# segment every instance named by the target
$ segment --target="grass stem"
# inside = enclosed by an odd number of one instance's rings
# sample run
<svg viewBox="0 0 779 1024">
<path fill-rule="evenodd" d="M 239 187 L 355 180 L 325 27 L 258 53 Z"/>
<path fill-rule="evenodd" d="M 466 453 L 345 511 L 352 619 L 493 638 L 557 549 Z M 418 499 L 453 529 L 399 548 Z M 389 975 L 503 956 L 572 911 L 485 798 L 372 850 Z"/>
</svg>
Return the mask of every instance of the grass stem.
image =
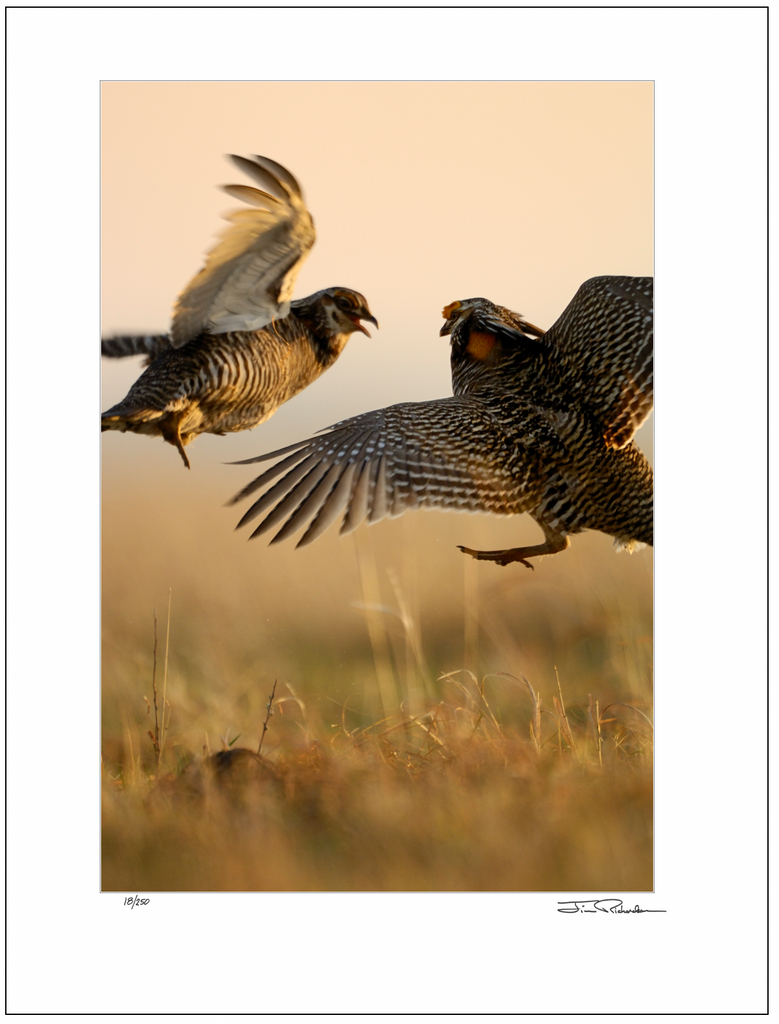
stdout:
<svg viewBox="0 0 779 1024">
<path fill-rule="evenodd" d="M 277 680 L 274 680 L 273 688 L 266 706 L 266 717 L 263 725 L 263 729 L 258 748 L 258 755 L 261 754 L 261 751 L 266 731 L 267 733 L 269 719 L 273 713 L 273 702 L 275 695 L 277 683 Z"/>
</svg>

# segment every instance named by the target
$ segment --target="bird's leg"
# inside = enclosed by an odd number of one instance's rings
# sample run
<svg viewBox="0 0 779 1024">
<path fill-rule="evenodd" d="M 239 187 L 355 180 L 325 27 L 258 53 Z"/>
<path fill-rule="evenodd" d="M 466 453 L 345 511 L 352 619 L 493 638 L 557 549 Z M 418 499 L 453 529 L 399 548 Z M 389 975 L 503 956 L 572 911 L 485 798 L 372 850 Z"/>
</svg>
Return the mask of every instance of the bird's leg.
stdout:
<svg viewBox="0 0 779 1024">
<path fill-rule="evenodd" d="M 192 469 L 188 458 L 185 452 L 180 436 L 177 431 L 175 436 L 175 440 L 172 442 L 179 452 L 187 469 Z"/>
<path fill-rule="evenodd" d="M 161 423 L 161 429 L 164 439 L 178 450 L 187 469 L 191 468 L 190 463 L 184 449 L 184 443 L 181 437 L 180 431 L 181 417 L 173 415 L 167 417 L 167 422 Z"/>
<path fill-rule="evenodd" d="M 479 551 L 460 546 L 459 550 L 479 560 L 493 561 L 500 565 L 505 566 L 513 562 L 519 562 L 531 569 L 535 569 L 526 558 L 557 553 L 566 549 L 571 542 L 568 537 L 553 531 L 541 523 L 547 541 L 541 544 L 520 548 L 491 551 Z"/>
</svg>

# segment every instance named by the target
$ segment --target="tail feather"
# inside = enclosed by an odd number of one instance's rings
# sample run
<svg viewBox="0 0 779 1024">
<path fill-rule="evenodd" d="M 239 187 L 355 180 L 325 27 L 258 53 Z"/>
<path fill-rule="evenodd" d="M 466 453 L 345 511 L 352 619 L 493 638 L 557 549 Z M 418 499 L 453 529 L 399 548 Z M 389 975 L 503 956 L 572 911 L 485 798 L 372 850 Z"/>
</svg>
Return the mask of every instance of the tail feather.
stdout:
<svg viewBox="0 0 779 1024">
<path fill-rule="evenodd" d="M 165 414 L 164 410 L 154 409 L 142 404 L 119 403 L 101 414 L 101 430 L 119 429 L 120 430 L 133 429 L 145 423 L 152 423 L 162 418 Z"/>
<path fill-rule="evenodd" d="M 170 347 L 170 340 L 168 335 L 145 335 L 143 336 L 118 336 L 101 339 L 101 354 L 106 357 L 113 358 L 121 358 L 141 354 L 147 357 L 144 363 L 146 367 L 162 352 Z"/>
</svg>

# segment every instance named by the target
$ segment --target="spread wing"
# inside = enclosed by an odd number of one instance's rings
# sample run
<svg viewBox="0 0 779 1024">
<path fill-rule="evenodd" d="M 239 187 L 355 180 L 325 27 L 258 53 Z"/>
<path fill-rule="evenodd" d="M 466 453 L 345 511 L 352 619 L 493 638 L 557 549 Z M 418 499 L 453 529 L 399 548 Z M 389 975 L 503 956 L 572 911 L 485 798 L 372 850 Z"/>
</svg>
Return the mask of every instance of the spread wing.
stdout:
<svg viewBox="0 0 779 1024">
<path fill-rule="evenodd" d="M 436 508 L 456 511 L 510 514 L 527 509 L 532 476 L 529 457 L 526 472 L 522 468 L 522 452 L 508 440 L 476 397 L 462 396 L 428 402 L 404 403 L 356 416 L 328 428 L 326 433 L 240 464 L 266 461 L 282 455 L 287 456 L 236 495 L 231 505 L 262 489 L 268 488 L 239 521 L 241 527 L 271 509 L 252 537 L 284 523 L 271 543 L 281 541 L 314 518 L 297 547 L 311 543 L 345 510 L 341 534 L 351 532 L 367 515 L 369 524 L 419 508 Z"/>
<path fill-rule="evenodd" d="M 606 442 L 617 449 L 625 446 L 653 408 L 653 278 L 603 276 L 590 279 L 581 286 L 568 306 L 544 337 L 557 369 L 579 401 L 590 410 L 601 424 Z"/>
<path fill-rule="evenodd" d="M 171 335 L 173 347 L 180 347 L 203 332 L 216 333 L 259 329 L 287 315 L 296 277 L 315 240 L 313 221 L 304 203 L 300 186 L 290 172 L 276 162 L 257 155 L 251 160 L 233 154 L 232 161 L 260 185 L 263 190 L 243 185 L 223 186 L 227 193 L 251 205 L 254 209 L 234 211 L 226 217 L 231 223 L 208 255 L 204 266 L 179 296 L 174 312 Z"/>
</svg>

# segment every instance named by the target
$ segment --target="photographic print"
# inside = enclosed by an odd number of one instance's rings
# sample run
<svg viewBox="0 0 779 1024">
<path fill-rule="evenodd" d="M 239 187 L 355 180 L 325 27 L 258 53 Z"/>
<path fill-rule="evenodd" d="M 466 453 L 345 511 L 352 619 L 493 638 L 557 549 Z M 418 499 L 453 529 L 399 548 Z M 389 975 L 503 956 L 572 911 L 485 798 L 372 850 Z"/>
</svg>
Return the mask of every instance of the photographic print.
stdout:
<svg viewBox="0 0 779 1024">
<path fill-rule="evenodd" d="M 386 891 L 647 892 L 653 888 L 653 388 L 653 83 L 648 81 L 426 82 L 103 82 L 101 89 L 102 361 L 102 891 Z"/>
</svg>

